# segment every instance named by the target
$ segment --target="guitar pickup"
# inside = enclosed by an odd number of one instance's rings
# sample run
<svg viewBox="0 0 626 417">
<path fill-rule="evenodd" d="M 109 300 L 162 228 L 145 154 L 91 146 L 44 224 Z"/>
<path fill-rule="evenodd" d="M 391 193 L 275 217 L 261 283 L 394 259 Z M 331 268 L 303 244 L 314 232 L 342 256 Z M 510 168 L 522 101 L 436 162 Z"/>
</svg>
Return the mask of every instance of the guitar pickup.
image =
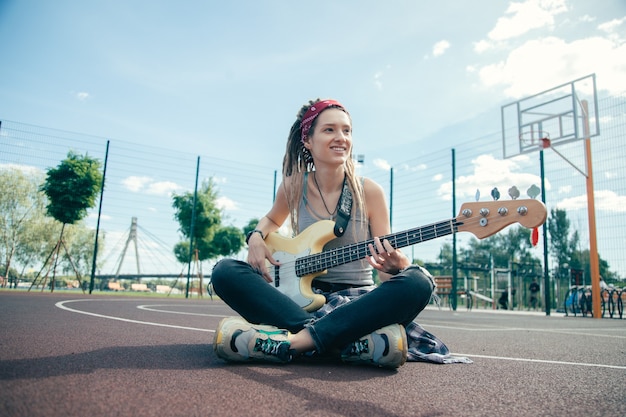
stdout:
<svg viewBox="0 0 626 417">
<path fill-rule="evenodd" d="M 280 266 L 274 266 L 274 276 L 273 278 L 275 287 L 279 287 L 280 285 L 280 275 L 279 270 Z"/>
</svg>

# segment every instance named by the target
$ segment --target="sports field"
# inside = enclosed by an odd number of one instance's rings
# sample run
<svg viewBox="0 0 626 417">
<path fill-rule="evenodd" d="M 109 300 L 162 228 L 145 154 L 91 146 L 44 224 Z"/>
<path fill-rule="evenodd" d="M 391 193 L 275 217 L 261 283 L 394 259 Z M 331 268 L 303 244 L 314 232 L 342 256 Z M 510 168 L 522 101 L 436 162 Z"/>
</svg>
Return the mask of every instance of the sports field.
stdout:
<svg viewBox="0 0 626 417">
<path fill-rule="evenodd" d="M 329 362 L 309 362 L 284 365 L 262 364 L 227 364 L 215 356 L 210 345 L 218 321 L 233 312 L 220 300 L 89 295 L 78 293 L 34 293 L 4 291 L 0 293 L 0 415 L 5 416 L 266 416 L 581 416 L 626 416 L 626 320 L 563 317 L 558 312 L 547 318 L 543 313 L 488 311 L 453 311 L 427 308 L 417 321 L 445 341 L 453 352 L 472 357 L 474 364 L 437 365 L 424 363 L 407 363 L 397 371 Z"/>
</svg>

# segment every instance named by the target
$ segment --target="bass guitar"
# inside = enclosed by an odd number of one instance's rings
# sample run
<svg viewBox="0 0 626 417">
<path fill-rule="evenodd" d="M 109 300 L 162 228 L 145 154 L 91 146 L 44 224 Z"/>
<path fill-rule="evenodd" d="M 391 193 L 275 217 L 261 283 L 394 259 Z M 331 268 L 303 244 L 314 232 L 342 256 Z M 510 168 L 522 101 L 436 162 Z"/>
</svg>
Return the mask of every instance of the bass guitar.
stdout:
<svg viewBox="0 0 626 417">
<path fill-rule="evenodd" d="M 312 283 L 315 278 L 325 273 L 330 268 L 365 258 L 370 255 L 368 245 L 374 243 L 373 239 L 323 251 L 324 244 L 335 238 L 333 229 L 335 224 L 332 220 L 323 220 L 313 224 L 294 238 L 287 238 L 273 232 L 266 239 L 266 243 L 274 258 L 281 263 L 278 267 L 268 263 L 269 272 L 273 279 L 273 285 L 307 311 L 315 311 L 325 303 L 325 296 L 313 292 Z M 470 232 L 480 239 L 490 236 L 511 224 L 518 223 L 527 228 L 536 228 L 545 222 L 547 215 L 546 207 L 542 202 L 532 199 L 519 200 L 464 203 L 461 207 L 459 213 L 455 218 L 408 230 L 379 237 L 381 241 L 387 239 L 394 248 L 398 249 L 459 232 Z"/>
</svg>

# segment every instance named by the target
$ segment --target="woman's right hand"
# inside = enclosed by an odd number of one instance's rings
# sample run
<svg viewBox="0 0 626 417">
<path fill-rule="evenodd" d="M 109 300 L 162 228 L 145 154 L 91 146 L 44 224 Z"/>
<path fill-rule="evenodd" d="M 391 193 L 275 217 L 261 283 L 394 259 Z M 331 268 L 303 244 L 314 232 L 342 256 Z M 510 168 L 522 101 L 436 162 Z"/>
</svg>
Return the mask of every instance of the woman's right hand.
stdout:
<svg viewBox="0 0 626 417">
<path fill-rule="evenodd" d="M 280 264 L 273 258 L 269 249 L 262 238 L 260 234 L 256 233 L 250 237 L 248 244 L 248 256 L 247 261 L 252 267 L 256 271 L 263 276 L 264 279 L 269 283 L 273 282 L 273 279 L 269 272 L 266 260 L 270 262 L 273 265 L 277 266 Z"/>
</svg>

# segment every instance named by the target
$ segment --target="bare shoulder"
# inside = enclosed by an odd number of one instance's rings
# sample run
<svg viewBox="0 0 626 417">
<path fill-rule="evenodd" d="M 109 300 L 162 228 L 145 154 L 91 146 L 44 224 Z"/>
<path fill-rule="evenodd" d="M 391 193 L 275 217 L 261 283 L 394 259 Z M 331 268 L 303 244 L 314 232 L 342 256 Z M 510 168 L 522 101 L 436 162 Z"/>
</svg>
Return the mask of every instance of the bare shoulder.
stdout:
<svg viewBox="0 0 626 417">
<path fill-rule="evenodd" d="M 379 236 L 387 234 L 390 232 L 389 218 L 389 212 L 386 201 L 385 192 L 382 186 L 373 180 L 366 178 L 363 184 L 365 197 L 366 212 L 370 223 L 370 229 L 373 236 Z"/>
<path fill-rule="evenodd" d="M 377 212 L 386 208 L 386 199 L 384 190 L 382 186 L 373 180 L 365 178 L 363 183 L 364 195 L 365 203 L 367 207 L 369 213 L 372 209 Z"/>
<path fill-rule="evenodd" d="M 369 178 L 364 177 L 363 184 L 363 188 L 366 198 L 373 197 L 379 197 L 384 196 L 384 191 L 381 185 L 375 181 Z"/>
</svg>

